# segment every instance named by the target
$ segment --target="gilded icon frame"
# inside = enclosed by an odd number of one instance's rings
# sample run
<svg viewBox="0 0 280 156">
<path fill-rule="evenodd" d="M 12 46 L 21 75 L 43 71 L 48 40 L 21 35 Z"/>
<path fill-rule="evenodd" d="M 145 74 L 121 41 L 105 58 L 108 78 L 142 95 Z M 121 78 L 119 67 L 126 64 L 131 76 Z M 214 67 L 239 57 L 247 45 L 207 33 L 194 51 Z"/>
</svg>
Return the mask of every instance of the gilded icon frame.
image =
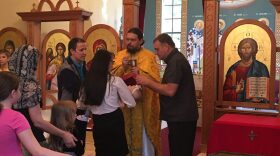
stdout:
<svg viewBox="0 0 280 156">
<path fill-rule="evenodd" d="M 5 27 L 7 28 L 3 28 L 0 32 L 0 49 L 4 49 L 5 44 L 8 40 L 12 41 L 15 47 L 15 49 L 20 46 L 27 43 L 26 37 L 25 36 L 21 31 L 16 28 L 10 27 Z"/>
<path fill-rule="evenodd" d="M 256 20 L 248 19 L 244 19 L 246 20 L 241 20 L 234 23 L 226 30 L 221 40 L 219 51 L 219 56 L 218 61 L 219 59 L 218 90 L 218 100 L 217 105 L 224 107 L 233 106 L 233 107 L 237 106 L 255 108 L 261 108 L 272 109 L 275 107 L 274 102 L 274 92 L 275 87 L 274 85 L 275 81 L 276 63 L 275 59 L 276 57 L 276 41 L 272 31 L 271 31 L 269 27 L 262 22 Z M 241 101 L 243 102 L 231 101 L 223 101 L 223 86 L 225 81 L 225 77 L 228 70 L 230 66 L 240 59 L 237 50 L 239 42 L 245 38 L 253 38 L 259 44 L 258 52 L 255 58 L 267 66 L 269 73 L 269 103 L 259 103 L 249 102 Z"/>
<path fill-rule="evenodd" d="M 56 89 L 48 89 L 47 82 L 47 69 L 48 71 L 47 62 L 47 49 L 51 48 L 54 52 L 55 57 L 58 54 L 54 51 L 56 51 L 56 46 L 59 42 L 60 43 L 64 44 L 65 48 L 64 57 L 66 58 L 68 55 L 68 44 L 71 38 L 70 34 L 66 31 L 61 29 L 55 29 L 57 30 L 50 31 L 44 38 L 42 44 L 42 50 L 41 48 L 42 54 L 42 79 L 41 77 L 42 82 L 46 82 L 44 83 L 42 83 L 42 98 L 46 99 L 47 103 L 52 105 L 52 104 L 57 102 L 58 101 L 57 94 L 58 90 Z M 48 105 L 44 106 L 46 107 L 50 106 Z"/>
</svg>

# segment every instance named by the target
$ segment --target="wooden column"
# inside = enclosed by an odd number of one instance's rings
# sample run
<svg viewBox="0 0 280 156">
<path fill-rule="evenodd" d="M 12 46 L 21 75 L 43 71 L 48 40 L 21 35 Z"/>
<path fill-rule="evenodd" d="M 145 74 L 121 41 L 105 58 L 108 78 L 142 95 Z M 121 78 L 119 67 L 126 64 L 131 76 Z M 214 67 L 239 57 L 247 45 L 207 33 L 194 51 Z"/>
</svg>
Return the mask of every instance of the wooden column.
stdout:
<svg viewBox="0 0 280 156">
<path fill-rule="evenodd" d="M 41 34 L 41 22 L 32 21 L 28 21 L 27 34 L 28 32 L 27 39 L 27 43 L 32 45 L 36 47 L 36 48 L 40 48 Z"/>
<path fill-rule="evenodd" d="M 216 49 L 218 41 L 218 0 L 204 0 L 204 24 L 205 22 L 204 31 L 204 50 L 203 69 L 203 110 L 202 123 L 203 121 L 202 128 L 202 147 L 201 145 L 202 152 L 205 152 L 209 134 L 211 127 L 212 122 L 214 121 L 215 103 L 217 99 L 217 94 L 218 90 L 217 85 L 217 66 L 218 62 Z"/>
<path fill-rule="evenodd" d="M 33 21 L 28 21 L 27 24 L 27 43 L 35 47 L 40 51 L 41 47 L 41 22 Z M 42 69 L 42 64 L 40 63 L 38 63 L 37 75 L 38 75 L 37 79 L 41 80 L 42 76 L 41 78 L 42 75 L 40 74 Z"/>
<path fill-rule="evenodd" d="M 83 38 L 84 30 L 84 21 L 82 20 L 77 19 L 79 20 L 71 20 L 69 24 L 69 32 L 72 37 L 78 37 Z"/>
<path fill-rule="evenodd" d="M 275 9 L 277 12 L 278 14 L 280 11 L 280 1 L 278 0 L 270 0 L 272 5 L 276 8 Z"/>
<path fill-rule="evenodd" d="M 123 43 L 122 47 L 125 47 L 126 43 L 126 34 L 129 29 L 133 27 L 138 27 L 139 23 L 139 1 L 137 2 L 134 1 L 136 0 L 123 0 L 123 10 L 124 8 L 123 15 L 123 33 L 124 31 Z"/>
</svg>

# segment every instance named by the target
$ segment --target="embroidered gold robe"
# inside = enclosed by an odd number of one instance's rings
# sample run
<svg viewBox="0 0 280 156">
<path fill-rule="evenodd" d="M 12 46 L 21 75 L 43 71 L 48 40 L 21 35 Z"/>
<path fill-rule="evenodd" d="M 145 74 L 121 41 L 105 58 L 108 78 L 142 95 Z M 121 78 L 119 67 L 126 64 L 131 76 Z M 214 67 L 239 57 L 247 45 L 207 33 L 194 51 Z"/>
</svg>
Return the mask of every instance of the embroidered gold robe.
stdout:
<svg viewBox="0 0 280 156">
<path fill-rule="evenodd" d="M 159 110 L 160 112 L 159 98 L 158 94 L 148 88 L 142 86 L 142 98 L 136 101 L 137 103 L 134 108 L 122 108 L 124 115 L 125 121 L 126 135 L 129 148 L 130 151 L 129 156 L 142 156 L 142 138 L 143 124 L 147 135 L 154 148 L 156 156 L 161 156 L 160 141 L 160 129 Z M 139 70 L 139 74 L 144 75 L 160 83 L 159 65 L 157 64 L 155 54 L 148 50 L 141 47 L 141 50 L 132 56 L 125 50 L 127 49 L 121 51 L 117 53 L 115 58 L 115 62 L 113 66 L 112 72 L 114 75 L 121 76 L 130 72 L 130 69 L 125 70 L 122 65 L 123 58 L 128 56 L 131 59 L 136 59 L 136 64 Z"/>
</svg>

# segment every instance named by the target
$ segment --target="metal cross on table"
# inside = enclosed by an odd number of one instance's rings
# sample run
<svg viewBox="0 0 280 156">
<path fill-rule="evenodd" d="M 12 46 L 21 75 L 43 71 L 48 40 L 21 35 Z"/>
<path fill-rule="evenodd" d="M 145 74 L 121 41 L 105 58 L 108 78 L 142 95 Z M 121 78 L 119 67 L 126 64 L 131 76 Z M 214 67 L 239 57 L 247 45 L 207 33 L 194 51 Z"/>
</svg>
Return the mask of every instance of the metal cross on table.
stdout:
<svg viewBox="0 0 280 156">
<path fill-rule="evenodd" d="M 251 138 L 249 139 L 252 141 L 254 141 L 254 140 L 257 135 L 253 132 L 255 131 L 251 130 L 249 135 L 247 136 Z"/>
</svg>

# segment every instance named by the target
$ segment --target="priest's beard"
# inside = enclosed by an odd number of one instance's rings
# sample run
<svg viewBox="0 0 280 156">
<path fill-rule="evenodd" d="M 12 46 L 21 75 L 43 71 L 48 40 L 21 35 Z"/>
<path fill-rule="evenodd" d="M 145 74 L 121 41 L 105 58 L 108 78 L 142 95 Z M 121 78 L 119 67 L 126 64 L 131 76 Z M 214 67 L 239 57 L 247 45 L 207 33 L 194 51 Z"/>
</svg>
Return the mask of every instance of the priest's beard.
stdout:
<svg viewBox="0 0 280 156">
<path fill-rule="evenodd" d="M 134 54 L 138 52 L 139 50 L 140 52 L 140 48 L 131 47 L 127 46 L 127 52 L 131 54 Z"/>
</svg>

